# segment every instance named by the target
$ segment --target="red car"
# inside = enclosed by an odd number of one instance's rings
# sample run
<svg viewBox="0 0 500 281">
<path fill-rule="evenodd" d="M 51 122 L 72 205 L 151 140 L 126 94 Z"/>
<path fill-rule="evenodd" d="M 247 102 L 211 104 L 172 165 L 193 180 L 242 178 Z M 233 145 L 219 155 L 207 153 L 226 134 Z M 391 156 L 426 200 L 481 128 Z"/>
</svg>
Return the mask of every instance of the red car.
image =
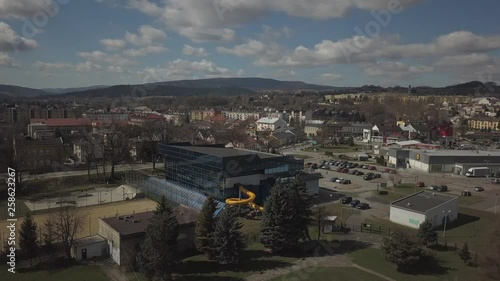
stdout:
<svg viewBox="0 0 500 281">
<path fill-rule="evenodd" d="M 344 169 L 340 167 L 336 170 L 336 172 L 340 172 Z"/>
<path fill-rule="evenodd" d="M 375 166 L 371 166 L 370 165 L 369 170 L 376 170 L 376 167 Z"/>
<path fill-rule="evenodd" d="M 416 185 L 418 187 L 425 187 L 425 183 L 423 182 L 417 182 Z"/>
</svg>

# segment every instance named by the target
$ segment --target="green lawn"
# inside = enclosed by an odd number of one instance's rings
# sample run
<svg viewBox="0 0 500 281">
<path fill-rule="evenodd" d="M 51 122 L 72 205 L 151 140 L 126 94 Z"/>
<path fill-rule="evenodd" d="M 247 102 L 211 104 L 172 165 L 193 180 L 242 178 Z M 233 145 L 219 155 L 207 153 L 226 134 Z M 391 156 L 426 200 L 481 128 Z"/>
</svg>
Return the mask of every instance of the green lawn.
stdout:
<svg viewBox="0 0 500 281">
<path fill-rule="evenodd" d="M 415 281 L 432 281 L 455 280 L 477 280 L 477 276 L 479 272 L 478 268 L 466 267 L 455 252 L 451 251 L 443 252 L 432 251 L 438 263 L 425 269 L 429 272 L 423 272 L 419 275 L 413 275 L 401 273 L 396 270 L 396 266 L 386 261 L 384 258 L 382 250 L 371 248 L 367 248 L 356 251 L 348 255 L 353 259 L 353 262 L 359 265 L 372 270 L 396 280 Z"/>
<path fill-rule="evenodd" d="M 383 190 L 388 192 L 387 193 L 387 194 L 382 195 L 375 191 L 373 193 L 374 196 L 381 199 L 385 200 L 388 204 L 392 202 L 402 198 L 408 195 L 409 194 L 405 194 L 391 191 Z"/>
<path fill-rule="evenodd" d="M 385 280 L 370 274 L 359 269 L 351 267 L 318 267 L 316 268 L 308 268 L 305 270 L 298 272 L 293 272 L 273 279 L 270 281 L 295 280 L 324 280 L 347 281 L 355 280 L 358 281 L 381 281 Z"/>
<path fill-rule="evenodd" d="M 239 280 L 248 276 L 267 270 L 271 270 L 279 267 L 290 266 L 294 261 L 298 260 L 298 257 L 290 256 L 276 256 L 266 252 L 263 246 L 258 243 L 249 244 L 242 254 L 242 263 L 238 265 L 220 265 L 207 259 L 206 256 L 200 255 L 186 258 L 176 271 L 177 280 L 189 281 L 216 280 Z"/>
<path fill-rule="evenodd" d="M 23 200 L 19 199 L 17 199 L 15 203 L 15 213 L 16 217 L 23 217 L 30 211 L 28 207 L 26 205 Z M 8 206 L 8 202 L 6 201 L 1 201 L 0 204 L 0 220 L 3 220 L 8 218 L 8 211 L 9 213 Z"/>
<path fill-rule="evenodd" d="M 495 222 L 495 218 L 494 214 L 464 207 L 459 207 L 459 213 L 458 220 L 447 227 L 445 235 L 448 246 L 452 246 L 456 243 L 459 245 L 465 242 L 467 242 L 472 251 L 480 251 L 484 247 L 487 240 L 490 237 L 491 227 Z M 418 230 L 395 224 L 386 219 L 371 217 L 366 219 L 365 218 L 365 223 L 370 224 L 377 228 L 380 226 L 384 229 L 392 231 L 402 231 L 415 236 Z M 444 243 L 443 232 L 443 228 L 439 227 L 437 232 L 440 243 Z"/>
<path fill-rule="evenodd" d="M 64 269 L 50 270 L 42 270 L 33 272 L 25 273 L 21 273 L 17 272 L 14 274 L 8 272 L 4 266 L 1 267 L 0 276 L 0 280 L 19 281 L 57 281 L 61 280 L 80 281 L 109 281 L 108 276 L 102 271 L 100 267 L 96 266 L 87 266 L 81 265 Z"/>
</svg>

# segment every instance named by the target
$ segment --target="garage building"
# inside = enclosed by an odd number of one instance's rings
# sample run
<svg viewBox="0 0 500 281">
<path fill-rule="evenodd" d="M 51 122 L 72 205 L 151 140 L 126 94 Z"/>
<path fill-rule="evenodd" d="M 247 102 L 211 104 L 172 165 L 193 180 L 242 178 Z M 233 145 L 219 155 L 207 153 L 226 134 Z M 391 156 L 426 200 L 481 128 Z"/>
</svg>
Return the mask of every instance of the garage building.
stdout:
<svg viewBox="0 0 500 281">
<path fill-rule="evenodd" d="M 453 222 L 458 216 L 458 197 L 441 193 L 438 193 L 426 191 L 421 191 L 419 192 L 395 201 L 390 204 L 390 221 L 402 225 L 413 228 L 419 228 L 420 224 L 427 220 L 431 222 L 435 226 L 439 226 L 444 224 L 446 215 L 448 218 L 447 223 Z"/>
<path fill-rule="evenodd" d="M 412 149 L 390 148 L 389 153 L 388 166 L 396 168 L 412 169 L 432 173 L 452 173 L 464 175 L 467 170 L 466 167 L 473 165 L 476 167 L 489 167 L 492 174 L 500 171 L 500 152 L 496 151 L 457 150 L 428 150 Z"/>
</svg>

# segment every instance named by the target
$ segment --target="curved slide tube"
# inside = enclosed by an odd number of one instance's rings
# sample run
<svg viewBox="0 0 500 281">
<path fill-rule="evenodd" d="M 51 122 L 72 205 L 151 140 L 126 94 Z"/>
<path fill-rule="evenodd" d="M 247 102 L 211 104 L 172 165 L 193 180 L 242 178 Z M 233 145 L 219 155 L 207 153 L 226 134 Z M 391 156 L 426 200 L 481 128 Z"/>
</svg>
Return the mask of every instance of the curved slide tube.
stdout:
<svg viewBox="0 0 500 281">
<path fill-rule="evenodd" d="M 247 203 L 250 207 L 259 211 L 263 211 L 265 209 L 264 208 L 258 205 L 253 202 L 255 200 L 256 196 L 254 193 L 242 187 L 240 187 L 240 192 L 245 194 L 249 197 L 245 199 L 233 198 L 227 198 L 225 202 L 226 202 L 227 205 L 247 205 Z"/>
</svg>

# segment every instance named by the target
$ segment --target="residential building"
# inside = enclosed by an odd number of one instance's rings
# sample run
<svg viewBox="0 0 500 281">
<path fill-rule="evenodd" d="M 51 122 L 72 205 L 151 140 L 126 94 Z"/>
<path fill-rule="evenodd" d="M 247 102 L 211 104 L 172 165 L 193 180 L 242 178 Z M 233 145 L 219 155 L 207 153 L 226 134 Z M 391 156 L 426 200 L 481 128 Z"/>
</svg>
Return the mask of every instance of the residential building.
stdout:
<svg viewBox="0 0 500 281">
<path fill-rule="evenodd" d="M 441 193 L 426 191 L 421 191 L 395 201 L 390 204 L 390 221 L 402 225 L 413 228 L 418 229 L 423 222 L 428 221 L 435 227 L 444 226 L 445 223 L 451 225 L 458 217 L 458 209 L 459 205 L 458 201 L 458 197 Z"/>
<path fill-rule="evenodd" d="M 90 119 L 93 123 L 110 124 L 127 122 L 129 118 L 129 113 L 125 112 L 110 112 L 98 111 L 96 112 L 88 112 L 83 114 L 83 117 L 86 118 Z"/>
<path fill-rule="evenodd" d="M 217 111 L 213 109 L 208 109 L 210 110 L 192 110 L 190 113 L 190 121 L 202 121 L 206 119 L 208 117 L 213 117 L 222 113 L 219 111 Z"/>
<path fill-rule="evenodd" d="M 265 117 L 260 119 L 255 122 L 257 126 L 257 132 L 270 132 L 285 131 L 287 128 L 287 122 L 280 118 L 273 118 Z"/>
<path fill-rule="evenodd" d="M 15 158 L 18 165 L 19 169 L 26 171 L 47 171 L 62 165 L 64 161 L 64 146 L 61 138 L 33 139 L 29 137 L 20 137 L 14 139 Z"/>
<path fill-rule="evenodd" d="M 263 115 L 262 113 L 254 112 L 242 112 L 234 111 L 236 112 L 230 111 L 224 111 L 223 110 L 222 115 L 230 119 L 240 120 L 244 121 L 249 119 L 256 120 L 260 119 Z"/>
<path fill-rule="evenodd" d="M 362 137 L 363 135 L 363 130 L 366 129 L 370 129 L 374 126 L 368 123 L 361 123 L 355 122 L 357 123 L 351 123 L 347 124 L 342 127 L 342 133 L 344 137 L 351 137 L 355 138 Z"/>
<path fill-rule="evenodd" d="M 136 114 L 130 115 L 129 119 L 128 124 L 134 126 L 145 126 L 152 123 L 164 121 L 164 117 L 162 114 L 156 113 L 139 113 L 141 114 Z"/>
<path fill-rule="evenodd" d="M 65 134 L 70 134 L 74 131 L 90 131 L 92 127 L 92 124 L 90 120 L 86 118 L 57 118 L 53 119 L 31 119 L 31 129 L 28 124 L 28 132 L 34 132 L 36 129 L 41 127 L 40 124 L 46 126 L 43 128 L 52 130 L 56 132 L 58 131 Z"/>
<path fill-rule="evenodd" d="M 308 137 L 312 137 L 317 136 L 321 129 L 324 125 L 320 124 L 306 124 L 304 127 L 304 132 Z"/>
<path fill-rule="evenodd" d="M 154 215 L 154 211 L 146 212 L 131 214 L 117 217 L 99 218 L 99 235 L 105 238 L 107 242 L 108 251 L 112 259 L 125 270 L 132 270 L 136 265 L 136 257 L 138 253 L 140 243 L 144 241 L 147 228 L 151 219 Z M 192 209 L 182 206 L 174 207 L 174 213 L 179 224 L 178 249 L 181 253 L 194 250 L 194 232 L 195 224 L 198 213 Z"/>
<path fill-rule="evenodd" d="M 387 144 L 395 142 L 404 138 L 405 138 L 404 133 L 404 132 L 399 126 L 391 125 L 376 125 L 372 127 L 371 138 L 371 143 Z"/>
<path fill-rule="evenodd" d="M 479 130 L 500 131 L 500 125 L 499 127 L 500 122 L 500 118 L 488 117 L 475 117 L 468 120 L 467 119 L 467 124 L 469 128 L 477 130 Z"/>
</svg>

